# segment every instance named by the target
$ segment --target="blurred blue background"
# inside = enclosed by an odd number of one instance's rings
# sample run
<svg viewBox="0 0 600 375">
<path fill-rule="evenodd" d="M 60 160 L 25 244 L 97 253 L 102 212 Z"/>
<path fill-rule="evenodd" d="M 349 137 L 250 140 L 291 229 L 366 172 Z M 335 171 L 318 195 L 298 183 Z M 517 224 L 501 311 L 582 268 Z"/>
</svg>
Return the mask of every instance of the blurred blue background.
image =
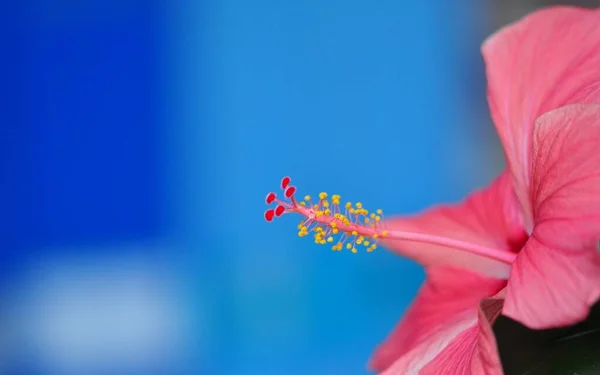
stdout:
<svg viewBox="0 0 600 375">
<path fill-rule="evenodd" d="M 396 323 L 424 278 L 420 266 L 381 250 L 371 254 L 328 251 L 296 236 L 297 218 L 286 217 L 269 224 L 263 221 L 265 193 L 278 189 L 280 177 L 290 174 L 301 195 L 327 191 L 391 214 L 413 213 L 437 202 L 458 200 L 472 188 L 485 184 L 502 166 L 502 157 L 487 114 L 483 68 L 478 44 L 503 21 L 493 17 L 499 5 L 488 1 L 386 1 L 373 4 L 357 1 L 221 1 L 109 0 L 61 1 L 30 0 L 0 3 L 3 87 L 0 156 L 1 237 L 0 312 L 0 374 L 365 374 L 370 353 Z"/>
</svg>

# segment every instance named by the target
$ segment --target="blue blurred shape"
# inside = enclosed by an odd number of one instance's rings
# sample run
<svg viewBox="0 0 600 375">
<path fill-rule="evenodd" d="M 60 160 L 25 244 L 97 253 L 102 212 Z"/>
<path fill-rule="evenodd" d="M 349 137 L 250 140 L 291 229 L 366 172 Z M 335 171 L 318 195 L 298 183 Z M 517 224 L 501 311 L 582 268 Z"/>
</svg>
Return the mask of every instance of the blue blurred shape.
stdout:
<svg viewBox="0 0 600 375">
<path fill-rule="evenodd" d="M 14 252 L 39 246 L 94 243 L 157 237 L 161 230 L 161 196 L 159 127 L 160 77 L 158 66 L 162 41 L 157 33 L 162 20 L 158 1 L 117 0 L 99 1 L 69 1 L 58 4 L 41 1 L 11 2 L 9 16 L 3 16 L 12 22 L 0 26 L 16 45 L 5 62 L 14 73 L 10 78 L 16 89 L 11 96 L 14 106 L 1 126 L 9 136 L 1 138 L 3 166 L 2 175 L 7 183 L 1 186 L 3 196 L 10 196 L 10 216 L 6 219 L 12 229 L 3 240 L 4 249 Z"/>
</svg>

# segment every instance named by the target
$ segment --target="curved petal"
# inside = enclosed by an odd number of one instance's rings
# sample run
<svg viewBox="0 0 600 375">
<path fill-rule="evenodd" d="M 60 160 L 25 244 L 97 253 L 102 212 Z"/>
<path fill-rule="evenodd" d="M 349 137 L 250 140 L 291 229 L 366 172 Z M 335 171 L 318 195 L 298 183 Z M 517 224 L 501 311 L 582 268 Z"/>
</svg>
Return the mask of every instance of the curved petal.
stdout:
<svg viewBox="0 0 600 375">
<path fill-rule="evenodd" d="M 472 194 L 462 204 L 437 207 L 412 217 L 399 217 L 390 219 L 385 222 L 386 228 L 392 230 L 407 231 L 442 236 L 475 244 L 510 251 L 518 251 L 527 238 L 521 224 L 521 213 L 511 185 L 510 176 L 506 171 L 488 187 Z M 402 240 L 384 240 L 383 245 L 395 252 L 413 259 L 426 266 L 435 265 L 449 265 L 462 267 L 479 272 L 492 277 L 507 278 L 511 267 L 504 263 L 460 250 L 447 247 Z"/>
<path fill-rule="evenodd" d="M 371 360 L 370 367 L 377 371 L 383 371 L 393 364 L 394 373 L 403 374 L 411 374 L 416 373 L 424 367 L 465 330 L 476 325 L 477 319 L 477 310 L 481 299 L 494 295 L 505 286 L 506 281 L 491 278 L 461 269 L 449 267 L 432 267 L 427 270 L 427 278 L 413 303 L 403 318 L 384 342 L 376 351 Z"/>
<path fill-rule="evenodd" d="M 471 367 L 473 374 L 498 375 L 503 375 L 501 360 L 498 352 L 496 340 L 492 329 L 492 325 L 502 312 L 504 303 L 505 289 L 492 298 L 485 299 L 481 301 L 478 317 L 478 324 L 479 332 L 477 344 L 477 352 L 473 359 Z"/>
<path fill-rule="evenodd" d="M 585 318 L 591 305 L 600 298 L 600 257 L 597 246 L 600 239 L 600 151 L 600 105 L 581 105 L 577 104 L 563 107 L 546 114 L 536 121 L 534 139 L 532 181 L 535 226 L 531 237 L 515 261 L 509 280 L 504 314 L 534 329 L 548 328 L 572 324 Z"/>
<path fill-rule="evenodd" d="M 527 229 L 531 229 L 532 208 L 528 193 L 530 178 L 532 137 L 534 121 L 541 115 L 553 109 L 572 103 L 600 103 L 600 27 L 600 9 L 590 9 L 562 6 L 556 6 L 537 11 L 517 22 L 502 29 L 488 38 L 481 47 L 485 62 L 488 82 L 488 99 L 492 117 L 504 147 L 509 167 L 513 174 L 515 190 L 525 212 Z"/>
<path fill-rule="evenodd" d="M 482 300 L 479 307 L 478 322 L 460 334 L 431 362 L 421 371 L 419 375 L 437 375 L 441 374 L 454 375 L 502 375 L 503 371 L 494 335 L 491 326 L 501 312 L 503 304 L 503 297 L 497 297 Z M 402 372 L 389 372 L 397 374 Z"/>
</svg>

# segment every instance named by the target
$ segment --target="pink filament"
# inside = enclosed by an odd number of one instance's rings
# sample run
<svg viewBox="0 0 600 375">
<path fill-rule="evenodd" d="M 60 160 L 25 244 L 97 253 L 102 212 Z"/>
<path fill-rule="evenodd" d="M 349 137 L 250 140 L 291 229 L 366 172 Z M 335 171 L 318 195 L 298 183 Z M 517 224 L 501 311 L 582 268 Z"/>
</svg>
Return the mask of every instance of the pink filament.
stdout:
<svg viewBox="0 0 600 375">
<path fill-rule="evenodd" d="M 487 247 L 468 242 L 441 236 L 412 232 L 387 230 L 383 227 L 367 227 L 355 222 L 347 225 L 337 220 L 330 216 L 315 216 L 313 208 L 307 208 L 300 206 L 294 201 L 291 205 L 284 202 L 279 202 L 285 206 L 287 212 L 295 212 L 307 217 L 307 221 L 319 223 L 324 225 L 330 227 L 332 222 L 336 222 L 338 229 L 347 233 L 355 232 L 366 237 L 372 238 L 376 235 L 381 239 L 412 241 L 442 246 L 464 251 L 508 264 L 512 264 L 517 255 L 505 250 Z M 384 231 L 387 234 L 383 235 Z"/>
<path fill-rule="evenodd" d="M 507 264 L 512 264 L 516 257 L 516 254 L 503 250 L 491 248 L 474 244 L 469 242 L 457 240 L 445 237 L 412 232 L 398 231 L 387 231 L 386 239 L 412 241 L 426 243 L 448 247 L 468 252 L 503 262 Z"/>
</svg>

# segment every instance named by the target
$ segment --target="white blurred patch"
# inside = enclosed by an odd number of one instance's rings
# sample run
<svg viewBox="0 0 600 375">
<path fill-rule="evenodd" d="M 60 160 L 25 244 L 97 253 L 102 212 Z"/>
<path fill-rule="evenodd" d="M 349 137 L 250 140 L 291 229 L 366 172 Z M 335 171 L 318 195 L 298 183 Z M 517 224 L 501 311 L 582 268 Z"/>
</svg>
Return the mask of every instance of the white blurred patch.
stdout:
<svg viewBox="0 0 600 375">
<path fill-rule="evenodd" d="M 34 265 L 19 293 L 20 297 L 15 300 L 13 307 L 15 326 L 13 348 L 19 354 L 20 360 L 32 361 L 50 373 L 71 374 L 96 373 L 153 373 L 180 368 L 190 350 L 190 310 L 180 283 L 174 276 L 173 267 L 164 266 L 159 259 L 150 261 L 142 257 L 103 256 L 94 255 L 83 257 L 46 260 Z M 94 251 L 94 254 L 120 253 L 112 250 L 107 252 Z"/>
</svg>

